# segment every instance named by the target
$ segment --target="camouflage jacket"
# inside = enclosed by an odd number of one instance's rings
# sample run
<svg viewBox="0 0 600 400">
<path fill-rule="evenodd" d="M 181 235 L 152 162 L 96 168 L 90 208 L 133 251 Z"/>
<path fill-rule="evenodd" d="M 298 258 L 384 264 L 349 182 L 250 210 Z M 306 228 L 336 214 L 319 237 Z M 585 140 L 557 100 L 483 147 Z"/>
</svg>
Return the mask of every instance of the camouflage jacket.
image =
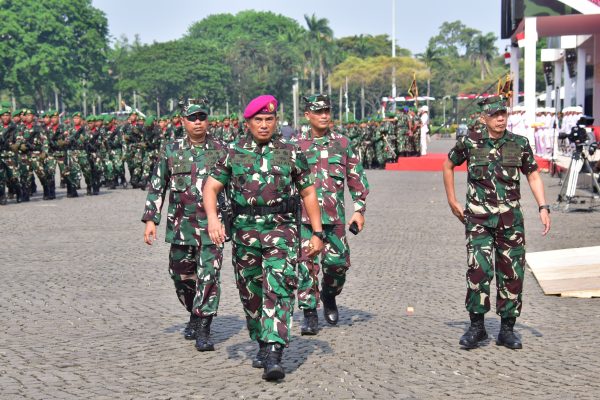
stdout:
<svg viewBox="0 0 600 400">
<path fill-rule="evenodd" d="M 86 137 L 87 135 L 86 131 L 87 129 L 85 125 L 78 126 L 72 126 L 67 130 L 68 134 L 68 148 L 71 150 L 85 150 Z"/>
<path fill-rule="evenodd" d="M 345 224 L 344 187 L 344 182 L 347 182 L 351 196 L 354 202 L 354 211 L 364 212 L 366 208 L 366 198 L 369 192 L 369 185 L 362 164 L 353 150 L 348 138 L 334 131 L 329 131 L 321 138 L 310 138 L 310 131 L 301 136 L 297 141 L 300 150 L 305 154 L 312 173 L 315 177 L 315 186 L 322 213 L 322 224 Z M 303 210 L 303 223 L 310 223 L 305 210 Z"/>
<path fill-rule="evenodd" d="M 520 210 L 520 172 L 527 175 L 537 170 L 537 165 L 527 138 L 513 134 L 506 130 L 501 138 L 495 140 L 489 137 L 488 129 L 484 128 L 479 132 L 471 132 L 466 136 L 459 139 L 447 156 L 454 165 L 460 165 L 467 160 L 468 178 L 467 200 L 465 214 L 467 222 L 496 228 L 501 222 L 505 227 L 522 224 L 522 214 Z"/>
<path fill-rule="evenodd" d="M 47 139 L 40 126 L 33 124 L 29 125 L 25 124 L 20 124 L 17 128 L 17 132 L 16 143 L 19 143 L 20 145 L 25 144 L 27 148 L 27 150 L 19 149 L 19 153 L 24 154 L 32 152 L 48 152 L 48 146 Z"/>
<path fill-rule="evenodd" d="M 296 191 L 300 191 L 313 184 L 314 179 L 310 172 L 306 157 L 299 150 L 297 146 L 282 139 L 273 137 L 268 143 L 260 145 L 255 142 L 252 136 L 249 134 L 242 137 L 237 141 L 229 145 L 226 156 L 222 157 L 211 172 L 211 176 L 230 189 L 230 197 L 233 205 L 238 207 L 259 206 L 276 206 L 290 200 Z M 263 216 L 257 216 L 241 214 L 234 217 L 234 228 L 251 226 L 257 224 L 272 224 L 290 223 L 295 221 L 294 213 L 286 214 L 270 214 Z"/>
<path fill-rule="evenodd" d="M 198 246 L 212 243 L 207 232 L 207 218 L 202 199 L 202 190 L 209 172 L 211 168 L 224 153 L 225 147 L 223 143 L 207 136 L 203 146 L 191 146 L 187 138 L 179 139 L 166 144 L 160 154 L 150 182 L 142 222 L 151 221 L 158 225 L 161 220 L 161 212 L 167 188 L 170 190 L 166 232 L 165 241 L 173 244 Z"/>
<path fill-rule="evenodd" d="M 144 129 L 143 125 L 137 123 L 133 124 L 128 122 L 122 126 L 121 130 L 122 138 L 124 142 L 131 146 L 136 146 L 142 143 L 144 138 Z"/>
<path fill-rule="evenodd" d="M 166 140 L 168 141 L 172 141 L 186 137 L 185 136 L 184 130 L 182 124 L 169 124 L 167 128 L 168 132 Z M 213 136 L 213 138 L 215 138 L 216 139 L 217 138 Z"/>
</svg>

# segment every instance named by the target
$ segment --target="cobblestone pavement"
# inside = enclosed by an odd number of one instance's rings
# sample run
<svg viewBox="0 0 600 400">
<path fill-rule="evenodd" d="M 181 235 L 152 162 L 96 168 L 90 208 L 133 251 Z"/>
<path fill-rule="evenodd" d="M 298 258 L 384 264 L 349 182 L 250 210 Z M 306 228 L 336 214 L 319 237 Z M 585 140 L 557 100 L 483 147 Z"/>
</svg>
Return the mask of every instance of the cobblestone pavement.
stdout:
<svg viewBox="0 0 600 400">
<path fill-rule="evenodd" d="M 317 337 L 299 336 L 300 313 L 296 313 L 292 343 L 283 356 L 288 374 L 282 383 L 268 383 L 261 380 L 261 371 L 249 367 L 256 348 L 249 340 L 232 274 L 229 246 L 222 275 L 223 295 L 219 316 L 214 321 L 215 353 L 200 353 L 180 335 L 187 318 L 175 295 L 167 270 L 167 246 L 164 242 L 164 227 L 160 227 L 160 241 L 150 248 L 143 244 L 141 216 L 146 193 L 139 190 L 103 191 L 100 196 L 66 199 L 62 189 L 57 201 L 45 202 L 37 195 L 31 203 L 0 207 L 1 232 L 0 271 L 0 398 L 67 399 L 100 398 L 204 399 L 377 398 L 386 399 L 479 398 L 483 396 L 544 399 L 593 398 L 600 397 L 600 299 L 573 299 L 545 296 L 529 270 L 526 275 L 523 314 L 515 326 L 523 338 L 524 349 L 519 352 L 496 346 L 492 337 L 482 348 L 469 351 L 459 349 L 458 340 L 467 325 L 468 315 L 464 309 L 466 256 L 462 226 L 451 214 L 447 205 L 440 173 L 371 171 L 368 175 L 372 188 L 364 233 L 350 237 L 353 264 L 345 290 L 339 298 L 341 317 L 338 327 L 324 326 Z M 542 239 L 536 206 L 528 187 L 523 188 L 529 251 L 597 245 L 600 237 L 600 213 L 554 213 L 551 236 Z M 491 313 L 485 323 L 490 335 L 496 337 L 500 318 Z M 557 179 L 544 176 L 550 202 L 558 193 Z M 458 193 L 466 191 L 465 173 L 457 173 Z M 451 141 L 432 142 L 432 149 L 446 152 Z M 407 307 L 414 307 L 414 315 L 407 314 Z"/>
</svg>

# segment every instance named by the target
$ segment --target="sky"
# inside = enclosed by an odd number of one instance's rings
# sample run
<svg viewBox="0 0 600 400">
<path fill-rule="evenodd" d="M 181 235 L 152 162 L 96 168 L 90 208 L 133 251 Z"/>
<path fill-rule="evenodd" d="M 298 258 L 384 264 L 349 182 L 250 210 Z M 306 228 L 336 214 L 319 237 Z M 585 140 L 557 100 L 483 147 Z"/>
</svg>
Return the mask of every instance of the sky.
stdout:
<svg viewBox="0 0 600 400">
<path fill-rule="evenodd" d="M 392 34 L 392 0 L 240 0 L 92 0 L 93 6 L 105 12 L 108 19 L 110 34 L 114 39 L 124 35 L 131 39 L 137 34 L 143 43 L 161 42 L 178 39 L 184 35 L 190 25 L 210 15 L 224 13 L 235 14 L 240 11 L 249 9 L 269 11 L 296 19 L 302 26 L 306 27 L 303 15 L 315 13 L 318 18 L 327 18 L 336 38 L 364 34 Z M 429 38 L 437 34 L 442 23 L 459 20 L 468 27 L 477 29 L 485 33 L 491 32 L 500 38 L 500 0 L 420 0 L 416 1 L 396 0 L 396 36 L 398 45 L 416 54 L 423 52 L 427 45 Z M 497 40 L 498 51 L 503 52 L 508 40 Z"/>
</svg>

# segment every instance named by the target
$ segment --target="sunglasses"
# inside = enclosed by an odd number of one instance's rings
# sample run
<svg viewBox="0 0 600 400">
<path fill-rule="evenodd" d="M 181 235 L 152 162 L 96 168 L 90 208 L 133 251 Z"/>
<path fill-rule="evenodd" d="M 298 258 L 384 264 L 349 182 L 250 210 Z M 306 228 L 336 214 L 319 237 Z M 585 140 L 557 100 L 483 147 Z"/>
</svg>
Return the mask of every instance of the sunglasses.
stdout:
<svg viewBox="0 0 600 400">
<path fill-rule="evenodd" d="M 186 117 L 186 119 L 190 122 L 194 122 L 197 120 L 202 121 L 206 121 L 208 117 L 208 115 L 204 113 L 197 113 Z"/>
</svg>

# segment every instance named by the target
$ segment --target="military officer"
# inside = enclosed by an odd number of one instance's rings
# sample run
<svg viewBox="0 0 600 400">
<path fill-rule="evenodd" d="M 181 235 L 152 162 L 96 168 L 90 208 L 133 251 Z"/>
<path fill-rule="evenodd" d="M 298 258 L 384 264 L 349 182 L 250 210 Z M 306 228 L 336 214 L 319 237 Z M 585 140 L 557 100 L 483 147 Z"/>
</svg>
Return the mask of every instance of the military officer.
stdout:
<svg viewBox="0 0 600 400">
<path fill-rule="evenodd" d="M 17 127 L 11 120 L 11 112 L 7 109 L 2 109 L 0 112 L 1 129 L 0 134 L 0 205 L 4 205 L 7 203 L 6 188 L 11 188 L 16 195 L 16 201 L 21 202 L 22 195 L 20 177 L 20 171 L 17 157 L 18 147 L 16 144 Z"/>
<path fill-rule="evenodd" d="M 159 156 L 148 187 L 148 193 L 142 221 L 146 223 L 144 241 L 150 245 L 156 238 L 156 226 L 161 222 L 161 212 L 166 191 L 170 189 L 168 217 L 165 240 L 171 244 L 169 256 L 169 271 L 180 301 L 191 315 L 183 336 L 189 340 L 196 339 L 196 347 L 198 351 L 214 351 L 214 345 L 209 337 L 213 317 L 217 314 L 220 296 L 220 271 L 222 263 L 222 243 L 214 244 L 209 237 L 207 230 L 207 216 L 202 199 L 202 190 L 210 169 L 224 152 L 224 144 L 207 134 L 208 124 L 207 102 L 201 100 L 190 100 L 182 105 L 183 124 L 186 134 L 185 138 L 176 139 L 166 144 Z"/>
<path fill-rule="evenodd" d="M 305 157 L 295 145 L 274 136 L 277 126 L 277 101 L 272 95 L 262 95 L 252 100 L 245 109 L 244 115 L 250 134 L 231 144 L 225 157 L 221 158 L 211 173 L 203 193 L 209 226 L 209 234 L 214 243 L 221 244 L 225 235 L 216 213 L 216 194 L 229 185 L 234 216 L 232 233 L 234 270 L 240 295 L 246 316 L 250 339 L 258 341 L 259 351 L 251 366 L 264 369 L 263 380 L 280 380 L 286 375 L 281 362 L 283 348 L 289 344 L 296 283 L 296 265 L 299 242 L 295 215 L 298 205 L 294 194 L 299 192 L 303 199 L 314 235 L 310 240 L 310 257 L 322 249 L 322 232 L 320 212 L 312 177 Z"/>
<path fill-rule="evenodd" d="M 521 315 L 522 295 L 525 261 L 525 244 L 523 214 L 520 205 L 520 173 L 524 173 L 539 207 L 539 216 L 544 227 L 543 236 L 550 230 L 550 209 L 545 200 L 544 187 L 528 139 L 506 130 L 507 120 L 506 100 L 501 95 L 486 99 L 480 103 L 482 111 L 481 118 L 483 125 L 481 131 L 470 131 L 467 136 L 461 137 L 450 151 L 443 167 L 443 177 L 448 201 L 453 214 L 465 224 L 466 232 L 468 261 L 466 307 L 470 314 L 471 326 L 458 342 L 465 348 L 476 348 L 479 342 L 487 338 L 484 322 L 484 314 L 490 310 L 490 282 L 496 277 L 497 296 L 496 311 L 501 317 L 501 327 L 496 343 L 512 349 L 522 349 L 522 342 L 513 330 L 516 319 Z M 454 167 L 466 162 L 468 167 L 467 203 L 464 209 L 456 199 L 454 183 Z"/>
<path fill-rule="evenodd" d="M 369 186 L 361 162 L 353 150 L 349 139 L 330 128 L 331 114 L 330 98 L 326 95 L 316 94 L 305 98 L 305 117 L 309 122 L 310 130 L 299 137 L 297 143 L 301 151 L 305 154 L 312 173 L 315 177 L 315 184 L 318 200 L 321 207 L 321 221 L 323 228 L 324 247 L 320 254 L 323 272 L 322 286 L 320 296 L 323 303 L 325 321 L 334 325 L 338 323 L 338 313 L 336 298 L 342 291 L 346 278 L 346 273 L 350 265 L 350 253 L 345 231 L 344 182 L 348 182 L 349 190 L 354 202 L 354 212 L 347 224 L 357 223 L 358 231 L 362 230 L 365 222 L 366 198 L 369 192 Z M 315 257 L 310 257 L 305 250 L 301 256 L 298 271 L 298 306 L 304 313 L 304 322 L 301 328 L 301 334 L 315 335 L 318 330 L 318 320 L 316 308 L 319 300 L 318 282 L 319 260 Z M 302 238 L 305 245 L 314 233 L 309 223 L 308 216 L 304 211 L 302 221 Z"/>
</svg>

